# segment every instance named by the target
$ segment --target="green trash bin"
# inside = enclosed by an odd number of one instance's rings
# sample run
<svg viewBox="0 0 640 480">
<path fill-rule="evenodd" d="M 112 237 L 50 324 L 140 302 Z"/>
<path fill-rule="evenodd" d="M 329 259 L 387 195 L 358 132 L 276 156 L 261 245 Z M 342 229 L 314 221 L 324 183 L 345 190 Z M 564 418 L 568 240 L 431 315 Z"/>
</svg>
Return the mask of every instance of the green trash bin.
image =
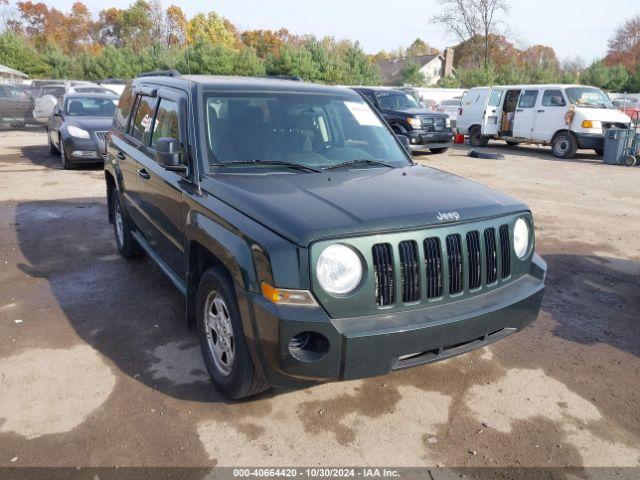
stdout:
<svg viewBox="0 0 640 480">
<path fill-rule="evenodd" d="M 630 152 L 632 140 L 632 134 L 633 130 L 621 129 L 607 129 L 604 133 L 604 152 L 603 159 L 605 164 L 615 165 L 619 165 L 623 164 L 625 158 Z"/>
</svg>

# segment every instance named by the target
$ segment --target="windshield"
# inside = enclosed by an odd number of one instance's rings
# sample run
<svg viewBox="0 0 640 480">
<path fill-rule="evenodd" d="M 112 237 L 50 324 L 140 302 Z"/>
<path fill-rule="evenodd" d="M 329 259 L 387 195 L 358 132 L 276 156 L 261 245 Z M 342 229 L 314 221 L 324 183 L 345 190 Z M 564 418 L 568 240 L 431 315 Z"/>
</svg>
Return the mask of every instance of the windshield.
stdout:
<svg viewBox="0 0 640 480">
<path fill-rule="evenodd" d="M 405 152 L 382 121 L 361 98 L 351 95 L 334 95 L 295 93 L 205 93 L 204 99 L 207 133 L 208 166 L 219 171 L 222 163 L 237 172 L 240 166 L 244 170 L 251 169 L 284 169 L 289 164 L 300 165 L 318 170 L 352 162 L 349 168 L 367 168 L 382 167 L 381 163 L 392 166 L 403 166 L 410 163 Z M 232 162 L 246 162 L 242 164 L 228 165 Z M 260 165 L 256 162 L 272 162 Z"/>
<path fill-rule="evenodd" d="M 376 97 L 381 108 L 386 109 L 394 110 L 406 108 L 419 108 L 420 106 L 414 97 L 403 92 L 397 91 L 390 91 L 386 92 L 375 92 Z"/>
<path fill-rule="evenodd" d="M 571 87 L 566 89 L 566 93 L 568 98 L 571 103 L 577 106 L 592 107 L 602 107 L 613 108 L 611 101 L 607 95 L 600 89 L 593 87 Z"/>
<path fill-rule="evenodd" d="M 107 98 L 85 97 L 72 97 L 67 100 L 66 107 L 67 116 L 113 116 L 117 105 L 118 99 L 109 97 Z"/>
</svg>

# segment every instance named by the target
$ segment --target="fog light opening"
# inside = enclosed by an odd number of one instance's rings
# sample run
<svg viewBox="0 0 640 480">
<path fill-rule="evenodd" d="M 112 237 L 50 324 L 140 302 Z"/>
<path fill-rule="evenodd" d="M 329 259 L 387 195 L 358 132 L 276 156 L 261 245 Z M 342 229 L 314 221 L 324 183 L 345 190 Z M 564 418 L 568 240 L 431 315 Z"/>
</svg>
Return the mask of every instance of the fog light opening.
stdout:
<svg viewBox="0 0 640 480">
<path fill-rule="evenodd" d="M 300 361 L 309 363 L 318 361 L 325 357 L 329 350 L 329 340 L 323 335 L 316 332 L 308 332 L 310 331 L 297 334 L 291 338 L 288 345 L 289 353 L 296 359 Z"/>
</svg>

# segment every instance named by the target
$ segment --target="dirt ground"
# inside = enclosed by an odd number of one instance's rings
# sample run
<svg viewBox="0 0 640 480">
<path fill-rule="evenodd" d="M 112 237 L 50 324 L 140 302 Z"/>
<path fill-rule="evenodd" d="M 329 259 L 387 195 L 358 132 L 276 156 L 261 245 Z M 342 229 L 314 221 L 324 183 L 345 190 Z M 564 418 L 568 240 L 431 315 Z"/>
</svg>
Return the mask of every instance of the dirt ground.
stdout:
<svg viewBox="0 0 640 480">
<path fill-rule="evenodd" d="M 102 170 L 63 171 L 58 158 L 49 155 L 44 135 L 0 135 L 0 466 L 173 466 L 369 465 L 467 467 L 489 466 L 640 466 L 640 168 L 608 167 L 589 152 L 570 162 L 554 159 L 547 148 L 490 146 L 507 156 L 502 160 L 479 160 L 466 157 L 467 147 L 458 147 L 442 155 L 424 155 L 419 161 L 490 185 L 528 202 L 536 219 L 537 248 L 549 264 L 546 294 L 539 319 L 524 331 L 483 349 L 451 360 L 367 380 L 322 385 L 308 389 L 273 392 L 245 402 L 227 403 L 209 383 L 196 341 L 183 324 L 183 299 L 150 260 L 126 261 L 118 255 L 107 218 Z"/>
</svg>

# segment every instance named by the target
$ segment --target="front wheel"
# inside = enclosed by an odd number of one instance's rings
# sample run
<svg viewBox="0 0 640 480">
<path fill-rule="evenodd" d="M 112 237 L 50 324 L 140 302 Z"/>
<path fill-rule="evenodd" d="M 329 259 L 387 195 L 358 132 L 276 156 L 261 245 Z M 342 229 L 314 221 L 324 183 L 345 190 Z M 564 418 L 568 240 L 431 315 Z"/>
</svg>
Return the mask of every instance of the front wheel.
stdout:
<svg viewBox="0 0 640 480">
<path fill-rule="evenodd" d="M 48 139 L 49 149 L 51 154 L 54 155 L 59 155 L 60 153 L 59 149 L 54 145 L 51 136 L 51 131 L 47 129 Z"/>
<path fill-rule="evenodd" d="M 73 168 L 73 164 L 71 163 L 65 150 L 63 141 L 60 138 L 60 144 L 59 151 L 61 159 L 63 169 L 68 170 Z"/>
<path fill-rule="evenodd" d="M 127 216 L 123 212 L 118 193 L 115 189 L 112 193 L 112 215 L 114 232 L 117 249 L 122 256 L 126 258 L 131 258 L 143 255 L 143 251 L 131 233 L 133 229 L 130 221 Z"/>
<path fill-rule="evenodd" d="M 482 131 L 480 126 L 473 126 L 469 132 L 469 142 L 471 146 L 476 147 L 486 147 L 489 141 L 489 138 L 483 135 L 482 136 Z"/>
<path fill-rule="evenodd" d="M 447 152 L 450 149 L 447 147 L 443 148 L 432 148 L 431 147 L 430 152 L 434 154 L 439 154 Z"/>
<path fill-rule="evenodd" d="M 578 147 L 577 141 L 574 135 L 569 132 L 561 132 L 555 136 L 552 142 L 552 152 L 557 158 L 566 159 L 570 159 L 575 157 Z"/>
<path fill-rule="evenodd" d="M 216 388 L 227 397 L 231 399 L 240 399 L 255 395 L 269 389 L 269 384 L 256 371 L 247 347 L 232 280 L 222 267 L 212 267 L 203 274 L 199 283 L 197 295 L 197 330 L 204 362 Z"/>
</svg>

